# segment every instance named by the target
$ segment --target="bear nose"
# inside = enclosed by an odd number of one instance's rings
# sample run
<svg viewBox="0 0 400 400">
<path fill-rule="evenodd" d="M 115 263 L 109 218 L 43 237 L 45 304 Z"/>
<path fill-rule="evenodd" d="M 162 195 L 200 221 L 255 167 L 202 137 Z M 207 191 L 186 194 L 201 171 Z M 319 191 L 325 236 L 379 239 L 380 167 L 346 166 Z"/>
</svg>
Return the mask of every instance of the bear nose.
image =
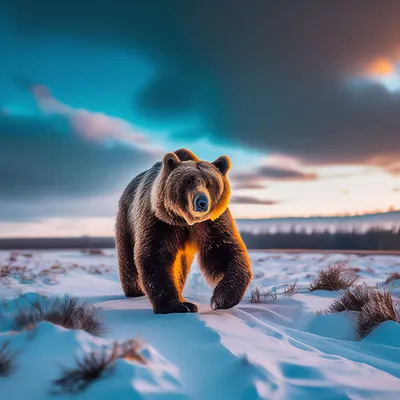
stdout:
<svg viewBox="0 0 400 400">
<path fill-rule="evenodd" d="M 193 204 L 194 211 L 199 212 L 207 212 L 208 210 L 208 198 L 205 194 L 200 192 L 194 197 Z"/>
</svg>

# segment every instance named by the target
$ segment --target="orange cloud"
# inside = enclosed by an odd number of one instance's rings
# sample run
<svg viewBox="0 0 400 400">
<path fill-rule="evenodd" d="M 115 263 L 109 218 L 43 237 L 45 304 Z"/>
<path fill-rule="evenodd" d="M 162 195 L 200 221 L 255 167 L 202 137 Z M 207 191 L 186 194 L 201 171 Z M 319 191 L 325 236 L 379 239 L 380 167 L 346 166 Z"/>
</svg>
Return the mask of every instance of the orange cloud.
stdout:
<svg viewBox="0 0 400 400">
<path fill-rule="evenodd" d="M 382 76 L 386 76 L 394 72 L 394 66 L 390 59 L 384 57 L 381 57 L 377 58 L 373 61 L 367 66 L 366 73 L 369 75 Z"/>
<path fill-rule="evenodd" d="M 390 174 L 396 176 L 400 176 L 400 165 L 399 156 L 396 154 L 390 154 L 386 155 L 381 155 L 374 157 L 369 160 L 368 161 L 368 165 L 378 167 L 383 169 Z"/>
</svg>

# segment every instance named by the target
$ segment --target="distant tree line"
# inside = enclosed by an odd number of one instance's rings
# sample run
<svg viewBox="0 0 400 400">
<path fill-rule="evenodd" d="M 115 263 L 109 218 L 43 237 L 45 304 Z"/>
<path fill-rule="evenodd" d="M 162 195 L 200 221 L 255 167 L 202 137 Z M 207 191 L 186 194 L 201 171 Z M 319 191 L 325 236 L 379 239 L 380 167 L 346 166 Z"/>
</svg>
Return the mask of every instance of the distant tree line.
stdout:
<svg viewBox="0 0 400 400">
<path fill-rule="evenodd" d="M 102 249 L 113 248 L 115 244 L 114 238 L 110 237 L 67 237 L 63 238 L 10 238 L 0 239 L 0 250 L 19 250 L 60 249 L 78 249 L 82 250 L 87 249 Z"/>
<path fill-rule="evenodd" d="M 300 231 L 293 229 L 289 231 L 273 233 L 253 233 L 245 231 L 240 232 L 246 245 L 250 249 L 305 249 L 314 250 L 318 249 L 323 250 L 400 250 L 400 227 L 393 230 L 387 230 L 378 228 L 374 228 L 363 232 L 355 230 L 349 231 L 340 230 L 333 232 L 327 231 L 316 231 L 312 232 Z M 115 248 L 115 240 L 111 237 L 76 237 L 74 238 L 22 238 L 0 239 L 0 250 L 59 249 L 100 249 Z"/>
<path fill-rule="evenodd" d="M 288 232 L 266 233 L 259 233 L 241 232 L 242 237 L 246 245 L 250 249 L 301 249 L 342 250 L 400 250 L 400 228 L 393 230 L 387 230 L 376 228 L 362 232 L 354 230 L 350 231 L 337 231 L 333 232 L 327 231 L 317 231 L 313 232 L 297 231 L 293 230 Z"/>
</svg>

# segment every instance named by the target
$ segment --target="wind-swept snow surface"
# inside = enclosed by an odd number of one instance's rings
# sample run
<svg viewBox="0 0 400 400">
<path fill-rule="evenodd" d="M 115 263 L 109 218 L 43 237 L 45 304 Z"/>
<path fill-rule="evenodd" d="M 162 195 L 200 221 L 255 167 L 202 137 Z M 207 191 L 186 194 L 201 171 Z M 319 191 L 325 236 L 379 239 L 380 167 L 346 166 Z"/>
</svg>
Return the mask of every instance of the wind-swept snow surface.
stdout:
<svg viewBox="0 0 400 400">
<path fill-rule="evenodd" d="M 0 399 L 5 400 L 71 398 L 71 393 L 62 391 L 54 382 L 76 367 L 78 362 L 91 354 L 111 354 L 114 344 L 136 339 L 141 343 L 138 353 L 140 362 L 134 357 L 118 357 L 95 379 L 90 379 L 83 389 L 73 394 L 73 398 L 93 400 L 123 399 L 308 399 L 400 399 L 400 324 L 393 321 L 384 322 L 362 340 L 357 331 L 357 313 L 348 311 L 318 316 L 318 311 L 328 308 L 339 293 L 324 291 L 308 292 L 306 288 L 320 270 L 334 263 L 345 262 L 360 276 L 359 282 L 388 288 L 384 281 L 394 272 L 400 272 L 400 256 L 331 254 L 249 252 L 253 262 L 254 278 L 242 302 L 234 309 L 213 311 L 209 307 L 212 289 L 208 287 L 195 263 L 185 288 L 185 297 L 199 306 L 199 314 L 154 315 L 147 298 L 128 299 L 124 297 L 118 279 L 115 251 L 106 251 L 101 254 L 86 254 L 78 251 L 34 252 L 18 253 L 0 252 L 0 349 L 7 342 L 7 356 L 11 364 L 10 372 L 1 376 L 2 354 L 0 350 Z M 20 319 L 41 306 L 41 313 L 49 313 L 56 297 L 64 301 L 64 295 L 77 297 L 80 305 L 83 301 L 100 309 L 96 317 L 104 323 L 104 329 L 97 332 L 65 328 L 46 321 L 31 323 Z M 250 302 L 255 287 L 270 296 L 261 297 L 261 303 Z M 400 280 L 393 280 L 389 285 L 395 296 L 400 294 Z M 285 295 L 285 285 L 296 282 L 301 288 Z"/>
</svg>

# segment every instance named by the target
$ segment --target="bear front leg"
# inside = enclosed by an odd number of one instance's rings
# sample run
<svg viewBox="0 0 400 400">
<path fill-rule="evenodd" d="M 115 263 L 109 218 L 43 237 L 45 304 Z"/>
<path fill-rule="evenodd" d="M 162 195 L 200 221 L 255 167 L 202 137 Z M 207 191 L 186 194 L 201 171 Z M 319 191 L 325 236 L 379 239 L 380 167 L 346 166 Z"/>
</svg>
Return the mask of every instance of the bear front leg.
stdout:
<svg viewBox="0 0 400 400">
<path fill-rule="evenodd" d="M 143 288 L 150 300 L 154 311 L 157 314 L 197 312 L 197 308 L 194 304 L 184 301 L 180 293 L 180 257 L 178 257 L 179 246 L 175 243 L 174 231 L 170 235 L 166 235 L 161 228 L 156 232 L 151 232 L 138 240 L 135 244 L 135 262 L 138 268 Z"/>
<path fill-rule="evenodd" d="M 210 305 L 213 310 L 222 309 L 228 309 L 233 307 L 240 302 L 251 280 L 252 275 L 246 265 L 241 265 L 234 259 L 227 260 L 227 268 L 221 280 L 217 285 L 214 290 Z"/>
<path fill-rule="evenodd" d="M 228 309 L 238 304 L 241 300 L 252 278 L 251 262 L 246 248 L 237 230 L 234 221 L 228 209 L 220 218 L 213 222 L 206 222 L 200 236 L 199 264 L 208 281 L 216 283 L 210 305 L 213 310 L 220 309 Z"/>
</svg>

